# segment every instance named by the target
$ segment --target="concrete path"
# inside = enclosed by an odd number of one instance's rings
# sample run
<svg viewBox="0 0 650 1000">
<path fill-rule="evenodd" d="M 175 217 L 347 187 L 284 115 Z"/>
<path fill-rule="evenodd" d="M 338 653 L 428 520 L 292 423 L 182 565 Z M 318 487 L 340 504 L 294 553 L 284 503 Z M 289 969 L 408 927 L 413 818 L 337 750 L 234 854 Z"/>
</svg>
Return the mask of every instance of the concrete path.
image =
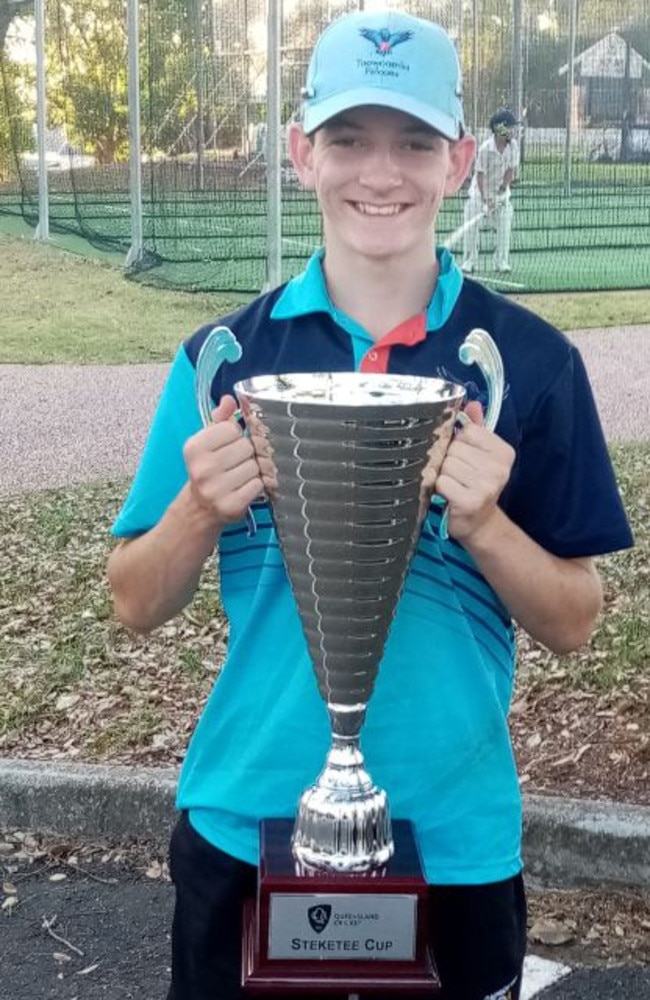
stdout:
<svg viewBox="0 0 650 1000">
<path fill-rule="evenodd" d="M 169 366 L 149 364 L 126 366 L 36 366 L 0 365 L 0 495 L 87 481 L 131 475 L 136 467 L 153 411 Z M 605 432 L 609 440 L 640 440 L 650 436 L 650 325 L 624 328 L 582 331 L 570 335 L 583 355 L 593 386 Z"/>
</svg>

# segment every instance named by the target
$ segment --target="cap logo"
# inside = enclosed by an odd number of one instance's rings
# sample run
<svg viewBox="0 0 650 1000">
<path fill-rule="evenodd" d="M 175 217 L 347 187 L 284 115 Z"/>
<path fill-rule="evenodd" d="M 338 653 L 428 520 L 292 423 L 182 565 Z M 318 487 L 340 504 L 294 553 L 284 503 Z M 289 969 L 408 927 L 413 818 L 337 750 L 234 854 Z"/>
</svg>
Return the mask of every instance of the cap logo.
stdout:
<svg viewBox="0 0 650 1000">
<path fill-rule="evenodd" d="M 375 30 L 367 28 L 360 28 L 359 30 L 361 35 L 375 46 L 375 51 L 380 55 L 385 56 L 391 53 L 395 46 L 409 40 L 413 35 L 413 31 L 407 31 L 391 32 L 386 28 L 379 30 Z"/>
</svg>

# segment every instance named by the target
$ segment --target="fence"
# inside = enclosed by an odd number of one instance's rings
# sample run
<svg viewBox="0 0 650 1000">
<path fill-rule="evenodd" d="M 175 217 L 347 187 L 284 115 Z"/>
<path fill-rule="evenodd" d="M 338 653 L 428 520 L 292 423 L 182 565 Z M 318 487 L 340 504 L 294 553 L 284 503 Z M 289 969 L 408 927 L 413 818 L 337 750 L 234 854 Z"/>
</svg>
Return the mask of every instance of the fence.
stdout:
<svg viewBox="0 0 650 1000">
<path fill-rule="evenodd" d="M 251 292 L 297 272 L 321 239 L 318 211 L 312 195 L 301 190 L 286 155 L 286 127 L 297 116 L 309 52 L 321 28 L 340 12 L 364 8 L 364 3 L 301 0 L 261 0 L 34 0 L 0 0 L 0 114 L 0 215 L 22 215 L 44 239 L 50 230 L 77 233 L 93 244 L 123 252 L 131 277 L 180 287 Z M 650 277 L 650 0 L 432 0 L 390 4 L 441 22 L 454 37 L 462 61 L 467 123 L 481 141 L 494 108 L 510 106 L 521 120 L 522 163 L 513 190 L 512 280 L 500 281 L 490 270 L 491 230 L 482 231 L 481 277 L 506 290 L 560 290 L 645 287 Z M 462 223 L 464 191 L 444 204 L 436 235 L 441 243 Z M 384 5 L 366 0 L 365 10 Z"/>
</svg>

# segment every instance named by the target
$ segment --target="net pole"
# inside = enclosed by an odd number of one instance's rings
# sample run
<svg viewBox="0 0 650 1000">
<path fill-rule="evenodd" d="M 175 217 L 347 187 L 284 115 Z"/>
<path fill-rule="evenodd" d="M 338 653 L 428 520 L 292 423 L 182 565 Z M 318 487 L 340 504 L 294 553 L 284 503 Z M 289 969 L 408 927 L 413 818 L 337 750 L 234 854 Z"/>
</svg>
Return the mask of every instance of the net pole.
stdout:
<svg viewBox="0 0 650 1000">
<path fill-rule="evenodd" d="M 523 101 L 523 16 L 523 0 L 514 0 L 513 17 L 513 108 L 518 121 L 522 119 Z"/>
<path fill-rule="evenodd" d="M 577 20 L 577 0 L 570 0 L 570 17 L 567 76 L 566 111 L 564 165 L 564 180 L 565 194 L 571 196 L 571 155 L 573 120 L 573 98 L 575 75 L 575 63 Z"/>
<path fill-rule="evenodd" d="M 37 118 L 38 185 L 38 212 L 39 220 L 33 237 L 37 240 L 46 242 L 49 238 L 49 195 L 47 171 L 46 144 L 47 111 L 46 96 L 45 15 L 45 0 L 35 0 L 35 34 L 36 68 Z"/>
<path fill-rule="evenodd" d="M 196 187 L 198 191 L 203 192 L 205 186 L 204 179 L 205 117 L 205 76 L 203 50 L 203 13 L 202 0 L 194 0 L 193 7 L 194 54 L 195 62 L 196 98 L 195 134 L 196 156 Z"/>
<path fill-rule="evenodd" d="M 275 288 L 282 281 L 281 218 L 282 195 L 281 190 L 281 111 L 280 54 L 282 19 L 282 0 L 268 0 L 267 43 L 267 138 L 266 146 L 267 202 L 268 221 L 267 226 L 267 282 L 265 287 Z"/>
<path fill-rule="evenodd" d="M 478 101 L 479 79 L 479 25 L 478 0 L 472 0 L 472 130 L 475 137 L 478 135 Z"/>
<path fill-rule="evenodd" d="M 140 88 L 139 35 L 139 0 L 128 0 L 127 7 L 128 92 L 129 144 L 129 180 L 131 215 L 131 243 L 125 262 L 127 268 L 137 267 L 143 259 L 144 251 L 142 197 Z"/>
</svg>

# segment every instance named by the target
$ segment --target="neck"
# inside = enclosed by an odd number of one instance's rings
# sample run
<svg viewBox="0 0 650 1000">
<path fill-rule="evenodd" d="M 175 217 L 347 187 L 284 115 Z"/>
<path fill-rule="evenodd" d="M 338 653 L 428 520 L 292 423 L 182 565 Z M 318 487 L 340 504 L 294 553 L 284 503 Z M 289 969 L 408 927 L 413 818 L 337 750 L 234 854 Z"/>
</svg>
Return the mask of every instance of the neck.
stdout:
<svg viewBox="0 0 650 1000">
<path fill-rule="evenodd" d="M 356 321 L 377 341 L 397 326 L 411 317 L 426 310 L 433 294 L 438 276 L 439 266 L 432 246 L 431 255 L 422 256 L 416 261 L 392 261 L 355 258 L 354 262 L 347 260 L 347 255 L 326 250 L 323 266 L 328 292 L 333 305 Z"/>
</svg>

